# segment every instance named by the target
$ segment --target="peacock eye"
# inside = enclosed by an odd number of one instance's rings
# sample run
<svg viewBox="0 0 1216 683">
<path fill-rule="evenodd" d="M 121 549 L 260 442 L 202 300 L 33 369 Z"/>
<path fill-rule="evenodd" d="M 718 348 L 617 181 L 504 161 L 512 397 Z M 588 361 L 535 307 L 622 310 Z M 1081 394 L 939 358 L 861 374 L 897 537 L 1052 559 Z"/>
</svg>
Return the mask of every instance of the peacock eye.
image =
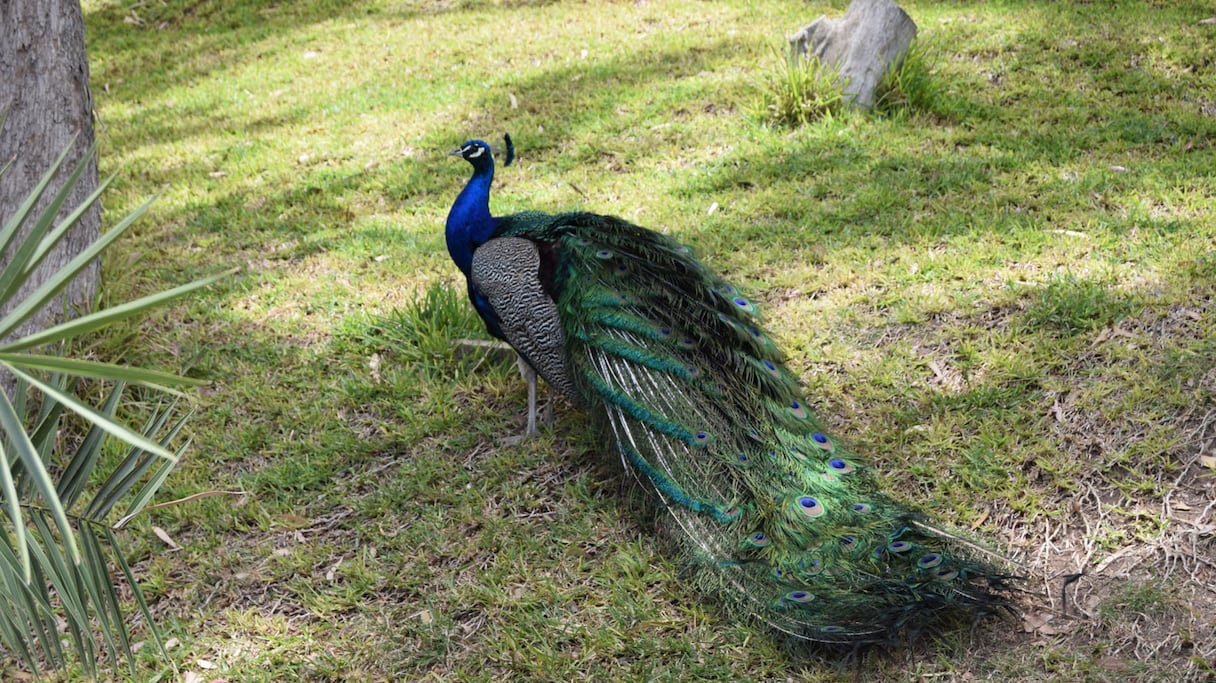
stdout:
<svg viewBox="0 0 1216 683">
<path fill-rule="evenodd" d="M 467 147 L 464 153 L 465 158 L 477 158 L 484 152 L 484 148 L 480 146 L 476 145 L 472 145 Z"/>
</svg>

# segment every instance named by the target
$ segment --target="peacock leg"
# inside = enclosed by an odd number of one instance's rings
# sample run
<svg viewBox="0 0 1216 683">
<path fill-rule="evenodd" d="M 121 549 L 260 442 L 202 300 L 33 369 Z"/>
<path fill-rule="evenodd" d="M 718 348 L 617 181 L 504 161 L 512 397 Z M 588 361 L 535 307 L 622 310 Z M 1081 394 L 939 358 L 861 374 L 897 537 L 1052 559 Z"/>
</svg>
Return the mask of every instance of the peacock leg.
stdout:
<svg viewBox="0 0 1216 683">
<path fill-rule="evenodd" d="M 552 386 L 548 386 L 548 397 L 542 417 L 542 421 L 546 428 L 550 428 L 553 426 L 554 416 L 554 410 L 553 405 L 556 399 L 556 391 Z"/>
<path fill-rule="evenodd" d="M 529 436 L 539 433 L 536 425 L 537 409 L 537 374 L 526 361 L 525 362 L 522 356 L 517 356 L 517 364 L 523 379 L 527 382 L 528 388 L 528 407 L 527 424 L 524 436 Z"/>
</svg>

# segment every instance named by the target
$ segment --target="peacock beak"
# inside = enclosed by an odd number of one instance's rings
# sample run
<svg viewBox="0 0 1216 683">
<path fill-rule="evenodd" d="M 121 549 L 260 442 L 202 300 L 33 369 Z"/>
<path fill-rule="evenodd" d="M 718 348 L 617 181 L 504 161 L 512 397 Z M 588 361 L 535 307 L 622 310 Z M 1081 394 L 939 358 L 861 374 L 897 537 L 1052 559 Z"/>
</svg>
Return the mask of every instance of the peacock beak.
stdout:
<svg viewBox="0 0 1216 683">
<path fill-rule="evenodd" d="M 448 156 L 461 156 L 463 152 L 463 147 L 452 151 L 448 153 Z"/>
</svg>

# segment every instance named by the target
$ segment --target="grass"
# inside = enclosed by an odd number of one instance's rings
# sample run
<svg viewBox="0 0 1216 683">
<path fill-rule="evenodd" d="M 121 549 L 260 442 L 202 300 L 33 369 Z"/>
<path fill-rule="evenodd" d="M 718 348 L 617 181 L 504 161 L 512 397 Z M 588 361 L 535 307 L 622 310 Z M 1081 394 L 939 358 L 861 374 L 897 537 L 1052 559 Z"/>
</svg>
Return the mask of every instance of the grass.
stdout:
<svg viewBox="0 0 1216 683">
<path fill-rule="evenodd" d="M 837 680 L 1206 680 L 1214 669 L 1213 472 L 1202 465 L 1216 438 L 1216 233 L 1210 177 L 1216 132 L 1205 3 L 904 3 L 921 30 L 902 92 L 874 116 L 844 111 L 797 128 L 764 127 L 748 111 L 774 69 L 773 48 L 828 7 L 772 2 L 264 2 L 84 3 L 104 171 L 120 171 L 105 212 L 118 217 L 161 189 L 165 193 L 105 271 L 115 300 L 237 266 L 242 271 L 202 297 L 144 321 L 145 336 L 102 338 L 111 354 L 211 381 L 196 399 L 192 452 L 162 493 L 164 501 L 210 490 L 243 491 L 158 510 L 126 532 L 152 608 L 175 638 L 168 666 L 143 649 L 141 680 L 343 681 L 348 680 Z M 497 441 L 522 429 L 523 388 L 508 358 L 460 354 L 453 340 L 482 333 L 460 301 L 465 289 L 445 252 L 440 226 L 468 168 L 443 156 L 467 137 L 494 138 L 511 131 L 520 159 L 496 183 L 494 210 L 594 208 L 661 229 L 694 246 L 705 261 L 757 296 L 825 420 L 880 465 L 890 490 L 1016 555 L 1029 578 L 1023 618 L 948 637 L 930 649 L 833 665 L 789 653 L 765 633 L 722 613 L 691 591 L 624 497 L 618 463 L 603 455 L 577 410 L 561 405 L 555 429 L 517 447 Z M 154 524 L 182 548 L 172 551 L 151 531 Z"/>
<path fill-rule="evenodd" d="M 776 57 L 777 63 L 773 74 L 768 76 L 756 97 L 757 103 L 753 105 L 752 116 L 764 123 L 795 128 L 824 120 L 828 121 L 848 105 L 842 89 L 837 81 L 837 74 L 833 69 L 822 64 L 813 56 L 804 60 L 795 58 L 791 55 L 778 53 Z M 884 93 L 894 91 L 895 87 L 886 87 Z"/>
</svg>

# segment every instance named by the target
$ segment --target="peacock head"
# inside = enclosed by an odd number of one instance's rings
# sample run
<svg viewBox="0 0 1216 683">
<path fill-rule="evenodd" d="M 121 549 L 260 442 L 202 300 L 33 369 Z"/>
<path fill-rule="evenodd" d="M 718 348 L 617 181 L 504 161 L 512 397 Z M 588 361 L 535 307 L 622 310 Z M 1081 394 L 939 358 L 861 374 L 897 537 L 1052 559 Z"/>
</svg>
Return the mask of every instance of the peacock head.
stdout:
<svg viewBox="0 0 1216 683">
<path fill-rule="evenodd" d="M 450 156 L 459 156 L 470 162 L 476 171 L 493 167 L 493 149 L 489 144 L 481 140 L 467 140 L 457 149 L 449 153 Z M 514 150 L 512 141 L 509 135 L 503 135 L 506 147 L 506 156 L 503 166 L 509 166 L 514 158 Z"/>
</svg>

